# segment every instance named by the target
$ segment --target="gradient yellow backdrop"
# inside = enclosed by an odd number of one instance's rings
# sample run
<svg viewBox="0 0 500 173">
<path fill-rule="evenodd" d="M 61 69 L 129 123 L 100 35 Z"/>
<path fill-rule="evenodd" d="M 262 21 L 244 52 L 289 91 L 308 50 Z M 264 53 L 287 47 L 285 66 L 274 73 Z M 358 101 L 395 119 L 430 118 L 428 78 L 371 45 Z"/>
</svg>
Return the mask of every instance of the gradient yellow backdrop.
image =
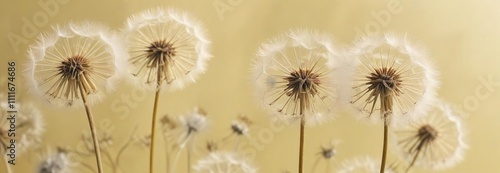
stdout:
<svg viewBox="0 0 500 173">
<path fill-rule="evenodd" d="M 465 160 L 457 166 L 444 172 L 480 172 L 491 173 L 500 172 L 498 161 L 500 154 L 500 136 L 497 132 L 500 122 L 498 105 L 500 101 L 500 19 L 499 2 L 491 0 L 472 1 L 468 0 L 392 0 L 376 1 L 360 0 L 350 1 L 328 0 L 274 0 L 146 0 L 142 1 L 124 0 L 42 0 L 30 1 L 26 0 L 10 1 L 0 1 L 0 68 L 0 76 L 6 76 L 6 61 L 16 61 L 19 72 L 23 70 L 22 62 L 26 60 L 25 51 L 34 40 L 34 36 L 23 32 L 22 28 L 27 22 L 39 21 L 35 28 L 40 32 L 49 30 L 51 25 L 88 19 L 105 22 L 113 29 L 120 29 L 129 15 L 155 6 L 169 6 L 189 11 L 203 22 L 213 43 L 212 52 L 214 57 L 209 63 L 207 72 L 195 83 L 180 91 L 161 94 L 159 113 L 178 116 L 189 111 L 193 106 L 200 106 L 208 112 L 210 121 L 209 130 L 201 135 L 199 146 L 202 147 L 207 139 L 220 139 L 229 133 L 229 123 L 239 114 L 247 114 L 255 122 L 251 129 L 251 135 L 256 136 L 264 129 L 270 128 L 269 118 L 263 110 L 259 109 L 252 97 L 252 83 L 249 79 L 249 67 L 259 45 L 267 39 L 293 28 L 307 28 L 332 33 L 339 44 L 350 45 L 359 32 L 390 32 L 405 33 L 419 39 L 431 51 L 432 59 L 440 73 L 441 86 L 438 92 L 442 99 L 461 108 L 468 132 L 467 140 L 470 148 L 465 155 Z M 336 120 L 316 127 L 306 129 L 306 171 L 312 166 L 321 145 L 326 146 L 331 139 L 341 140 L 337 150 L 337 162 L 353 157 L 367 155 L 378 159 L 382 142 L 382 126 L 358 123 L 350 114 L 337 115 Z M 139 128 L 136 134 L 147 134 L 149 127 L 154 93 L 142 93 L 123 83 L 118 90 L 108 95 L 102 103 L 93 107 L 99 127 L 111 131 L 115 140 L 115 149 L 128 137 L 135 126 Z M 264 173 L 277 173 L 283 170 L 296 171 L 298 140 L 298 127 L 287 127 L 275 133 L 269 143 L 256 147 L 257 153 L 253 163 Z M 42 147 L 64 146 L 75 147 L 78 143 L 81 133 L 89 128 L 83 110 L 57 110 L 38 104 L 45 117 L 46 127 Z M 147 149 L 133 146 L 125 155 L 123 166 L 128 173 L 146 172 L 147 167 Z M 39 159 L 35 153 L 18 156 L 18 165 L 13 167 L 16 173 L 32 173 Z M 40 102 L 37 98 L 30 97 L 25 90 L 19 90 L 18 102 Z M 57 1 L 59 5 L 50 15 L 38 2 Z M 161 173 L 164 169 L 162 154 L 157 154 L 156 170 Z M 10 34 L 15 34 L 24 38 L 18 43 L 13 43 L 6 37 Z M 480 87 L 487 88 L 487 95 L 480 98 L 477 92 Z M 486 79 L 491 78 L 495 83 L 481 83 L 480 78 Z M 133 102 L 127 106 L 122 99 L 130 97 Z M 21 74 L 18 73 L 18 85 L 22 87 Z M 395 154 L 391 154 L 389 160 L 396 160 Z M 95 164 L 90 157 L 86 163 Z M 0 90 L 6 91 L 5 83 Z M 428 172 L 423 169 L 415 172 Z M 185 167 L 181 159 L 181 168 Z"/>
</svg>

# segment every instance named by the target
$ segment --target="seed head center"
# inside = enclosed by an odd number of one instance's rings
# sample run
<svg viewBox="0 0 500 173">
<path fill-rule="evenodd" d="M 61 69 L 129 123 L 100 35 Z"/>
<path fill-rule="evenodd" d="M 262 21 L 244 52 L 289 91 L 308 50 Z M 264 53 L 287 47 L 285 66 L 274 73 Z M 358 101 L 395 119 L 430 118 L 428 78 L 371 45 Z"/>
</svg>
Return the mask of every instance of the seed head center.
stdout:
<svg viewBox="0 0 500 173">
<path fill-rule="evenodd" d="M 148 46 L 146 51 L 148 54 L 148 58 L 152 58 L 156 60 L 162 59 L 164 63 L 165 62 L 171 60 L 171 58 L 175 56 L 176 54 L 176 50 L 172 43 L 168 42 L 167 42 L 164 40 L 160 40 L 152 43 L 150 44 L 152 45 Z"/>
<path fill-rule="evenodd" d="M 421 127 L 420 128 L 417 135 L 420 141 L 428 141 L 428 142 L 432 141 L 436 139 L 438 135 L 438 131 L 433 127 L 429 125 L 425 125 Z"/>
<path fill-rule="evenodd" d="M 83 74 L 87 73 L 90 69 L 90 65 L 88 59 L 80 55 L 76 55 L 69 58 L 62 62 L 60 66 L 58 66 L 59 71 L 63 78 L 71 79 L 80 80 L 80 75 Z"/>
<path fill-rule="evenodd" d="M 391 68 L 384 67 L 382 68 L 374 69 L 374 73 L 373 71 L 369 76 L 366 77 L 369 79 L 368 85 L 369 84 L 371 89 L 379 89 L 377 90 L 385 93 L 389 93 L 388 91 L 392 90 L 393 91 L 398 91 L 398 87 L 401 85 L 402 81 L 400 76 L 395 69 Z"/>
<path fill-rule="evenodd" d="M 288 83 L 286 88 L 285 91 L 288 96 L 296 96 L 300 94 L 307 94 L 316 95 L 318 91 L 318 87 L 321 83 L 320 79 L 318 74 L 315 73 L 308 69 L 300 69 L 290 73 L 289 76 L 284 78 Z"/>
</svg>

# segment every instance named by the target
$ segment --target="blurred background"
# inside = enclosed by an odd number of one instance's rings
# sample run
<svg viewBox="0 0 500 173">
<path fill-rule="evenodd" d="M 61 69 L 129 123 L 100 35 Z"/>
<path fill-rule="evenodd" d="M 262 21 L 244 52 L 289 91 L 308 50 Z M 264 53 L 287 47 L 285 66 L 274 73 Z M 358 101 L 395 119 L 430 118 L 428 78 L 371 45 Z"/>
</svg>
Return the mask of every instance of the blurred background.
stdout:
<svg viewBox="0 0 500 173">
<path fill-rule="evenodd" d="M 202 151 L 207 140 L 219 140 L 230 134 L 230 123 L 241 114 L 246 115 L 254 122 L 250 130 L 251 138 L 257 139 L 254 145 L 247 141 L 246 153 L 254 156 L 252 161 L 263 173 L 278 173 L 286 170 L 296 172 L 299 127 L 295 126 L 282 127 L 272 124 L 266 112 L 259 108 L 252 96 L 253 88 L 249 68 L 259 46 L 268 39 L 293 28 L 309 28 L 334 34 L 337 44 L 349 46 L 358 35 L 388 32 L 405 33 L 421 41 L 431 52 L 431 58 L 440 72 L 441 87 L 438 91 L 439 97 L 456 107 L 464 120 L 468 131 L 467 140 L 470 147 L 465 154 L 465 160 L 453 168 L 442 172 L 482 172 L 489 173 L 500 172 L 498 161 L 500 154 L 500 137 L 497 133 L 500 120 L 497 107 L 500 102 L 500 48 L 499 1 L 487 0 L 474 1 L 458 0 L 388 0 L 376 1 L 360 0 L 350 1 L 328 0 L 275 0 L 147 0 L 143 1 L 123 0 L 39 0 L 35 1 L 0 1 L 0 50 L 1 68 L 0 77 L 6 77 L 7 61 L 17 61 L 18 102 L 33 102 L 42 111 L 46 126 L 41 148 L 54 150 L 56 146 L 76 148 L 81 144 L 81 135 L 88 130 L 84 109 L 55 109 L 39 104 L 39 100 L 27 94 L 23 87 L 21 76 L 28 46 L 33 43 L 39 32 L 49 31 L 51 25 L 83 20 L 97 20 L 108 24 L 113 29 L 119 30 L 131 14 L 156 6 L 168 6 L 189 11 L 195 17 L 202 21 L 213 43 L 212 52 L 213 58 L 209 63 L 207 72 L 196 82 L 179 91 L 161 93 L 159 115 L 167 114 L 176 117 L 188 113 L 196 105 L 206 110 L 210 122 L 208 130 L 199 135 L 197 146 Z M 332 140 L 339 141 L 332 171 L 345 159 L 361 156 L 381 157 L 382 126 L 359 123 L 350 114 L 338 114 L 335 120 L 306 130 L 305 170 L 311 170 L 322 146 L 327 148 Z M 117 91 L 111 93 L 99 104 L 92 107 L 99 128 L 112 134 L 113 140 L 110 151 L 116 153 L 119 147 L 132 135 L 145 135 L 149 132 L 154 97 L 154 93 L 136 89 L 127 84 L 122 84 Z M 129 148 L 123 155 L 122 164 L 125 173 L 146 172 L 148 164 L 148 150 L 138 145 Z M 32 173 L 40 161 L 39 153 L 34 151 L 17 156 L 17 164 L 11 168 L 17 173 Z M 156 172 L 165 172 L 164 154 L 156 154 Z M 397 160 L 397 156 L 389 148 L 389 162 Z M 93 156 L 84 161 L 94 166 Z M 34 31 L 24 29 L 25 25 L 33 25 Z M 2 82 L 0 90 L 6 92 L 6 84 Z M 185 168 L 182 155 L 179 168 Z M 433 172 L 416 168 L 415 172 Z M 48 2 L 57 4 L 46 8 Z M 158 140 L 158 146 L 162 146 L 164 141 Z M 163 153 L 162 147 L 158 147 L 158 153 Z M 199 159 L 204 151 L 193 159 Z M 79 173 L 86 169 L 77 169 Z M 1 164 L 0 173 L 4 170 Z"/>
</svg>

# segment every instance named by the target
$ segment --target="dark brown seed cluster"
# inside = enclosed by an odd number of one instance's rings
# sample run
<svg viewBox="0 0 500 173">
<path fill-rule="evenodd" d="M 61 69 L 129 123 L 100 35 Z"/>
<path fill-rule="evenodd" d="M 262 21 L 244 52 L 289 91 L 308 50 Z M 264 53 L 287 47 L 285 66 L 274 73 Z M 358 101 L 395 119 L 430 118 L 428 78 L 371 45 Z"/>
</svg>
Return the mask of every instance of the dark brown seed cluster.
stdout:
<svg viewBox="0 0 500 173">
<path fill-rule="evenodd" d="M 61 62 L 61 65 L 57 68 L 59 69 L 59 73 L 62 77 L 64 79 L 68 79 L 75 80 L 79 81 L 82 74 L 84 74 L 90 71 L 90 66 L 89 61 L 85 57 L 78 55 L 66 59 L 68 60 Z"/>
<path fill-rule="evenodd" d="M 153 61 L 157 61 L 168 62 L 176 55 L 176 51 L 174 47 L 173 48 L 173 44 L 164 40 L 160 40 L 152 43 L 150 44 L 152 45 L 148 46 L 146 52 L 148 53 L 147 56 L 147 57 Z"/>
<path fill-rule="evenodd" d="M 369 79 L 368 86 L 369 84 L 368 90 L 370 91 L 374 90 L 373 91 L 375 95 L 392 93 L 396 94 L 396 96 L 402 93 L 401 87 L 402 80 L 396 70 L 392 68 L 383 67 L 383 68 L 374 69 L 374 73 L 373 71 L 369 76 L 366 77 Z"/>
<path fill-rule="evenodd" d="M 303 112 L 310 107 L 310 98 L 318 94 L 319 86 L 321 84 L 320 75 L 313 72 L 312 70 L 301 68 L 297 70 L 290 73 L 288 77 L 282 78 L 287 82 L 288 82 L 284 91 L 287 96 L 291 97 L 294 101 L 299 101 L 300 109 L 300 116 Z"/>
<path fill-rule="evenodd" d="M 78 98 L 81 93 L 79 92 L 81 88 L 85 94 L 89 94 L 98 90 L 91 77 L 92 67 L 88 58 L 81 55 L 74 55 L 61 62 L 56 68 L 56 74 L 48 78 L 43 82 L 47 82 L 54 79 L 55 79 L 55 83 L 47 90 L 46 94 L 47 94 L 54 98 L 63 98 L 68 99 L 68 103 L 69 105 L 73 104 L 73 99 Z"/>
<path fill-rule="evenodd" d="M 323 158 L 328 159 L 333 158 L 331 157 L 335 156 L 335 151 L 333 147 L 328 148 L 324 148 L 322 147 L 321 151 L 320 155 L 321 154 Z"/>
<path fill-rule="evenodd" d="M 416 136 L 418 139 L 418 144 L 410 149 L 410 152 L 414 152 L 417 151 L 422 150 L 422 148 L 427 146 L 433 142 L 437 137 L 438 135 L 438 131 L 433 127 L 429 125 L 424 125 L 420 127 Z"/>
<path fill-rule="evenodd" d="M 363 96 L 368 95 L 366 100 L 365 107 L 372 105 L 369 112 L 370 116 L 374 112 L 376 103 L 380 101 L 380 109 L 382 118 L 387 118 L 392 112 L 394 99 L 403 94 L 403 89 L 402 85 L 403 81 L 401 74 L 397 69 L 390 67 L 382 67 L 380 68 L 373 68 L 371 73 L 370 73 L 364 77 L 366 82 L 361 85 L 356 87 L 365 87 L 363 90 L 355 95 L 356 98 L 351 103 L 355 102 L 362 98 Z"/>
</svg>

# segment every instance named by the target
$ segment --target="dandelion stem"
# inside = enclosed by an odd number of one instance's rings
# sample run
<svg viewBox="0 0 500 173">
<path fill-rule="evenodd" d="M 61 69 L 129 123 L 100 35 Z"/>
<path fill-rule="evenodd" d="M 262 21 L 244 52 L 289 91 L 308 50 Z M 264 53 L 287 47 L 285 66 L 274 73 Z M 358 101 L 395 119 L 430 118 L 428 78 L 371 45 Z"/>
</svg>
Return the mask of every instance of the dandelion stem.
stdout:
<svg viewBox="0 0 500 173">
<path fill-rule="evenodd" d="M 319 162 L 321 158 L 319 156 L 315 161 L 313 166 L 311 170 L 311 173 L 314 173 L 316 171 L 316 167 L 317 167 Z"/>
<path fill-rule="evenodd" d="M 104 149 L 103 148 L 103 152 L 106 158 L 107 158 L 112 169 L 112 173 L 117 173 L 116 165 L 113 161 L 112 157 L 108 150 Z"/>
<path fill-rule="evenodd" d="M 304 132 L 305 128 L 304 126 L 305 124 L 303 119 L 305 118 L 303 117 L 302 117 L 300 128 L 300 141 L 299 158 L 299 173 L 300 173 L 304 172 L 302 171 L 303 167 L 303 158 L 304 142 Z"/>
<path fill-rule="evenodd" d="M 5 165 L 5 170 L 6 168 L 7 173 L 12 173 L 12 171 L 10 167 L 7 162 L 7 160 L 5 156 L 2 156 L 4 165 Z"/>
<path fill-rule="evenodd" d="M 157 83 L 158 83 L 156 92 L 155 97 L 153 112 L 152 122 L 151 131 L 150 151 L 150 166 L 149 164 L 150 173 L 153 173 L 154 161 L 153 163 L 154 158 L 154 154 L 155 136 L 156 121 L 157 111 L 158 105 L 160 92 L 161 80 L 161 75 L 158 71 Z"/>
<path fill-rule="evenodd" d="M 299 97 L 300 103 L 299 102 L 300 107 L 300 111 L 299 112 L 301 117 L 300 128 L 300 140 L 299 157 L 299 173 L 302 173 L 303 171 L 303 157 L 304 147 L 304 143 L 305 133 L 304 135 L 305 127 L 305 117 L 303 114 L 303 110 L 305 106 L 305 98 L 303 97 Z"/>
<path fill-rule="evenodd" d="M 98 168 L 98 173 L 103 173 L 103 169 L 102 165 L 100 149 L 98 140 L 97 138 L 97 134 L 95 126 L 93 117 L 89 107 L 87 103 L 86 96 L 87 98 L 87 93 L 85 93 L 85 90 L 82 82 L 78 82 L 80 91 L 87 115 L 88 120 L 90 129 L 91 131 L 94 148 L 95 155 L 96 159 L 96 163 Z"/>
<path fill-rule="evenodd" d="M 171 168 L 168 170 L 172 170 L 170 171 L 168 172 L 173 172 L 171 171 L 176 170 L 177 163 L 179 159 L 181 152 L 182 151 L 184 147 L 180 147 L 182 148 L 179 148 L 177 153 L 174 159 L 174 161 Z"/>
<path fill-rule="evenodd" d="M 187 172 L 190 173 L 191 171 L 191 148 L 189 145 L 187 148 Z"/>
<path fill-rule="evenodd" d="M 384 173 L 385 172 L 385 168 L 387 153 L 388 137 L 388 126 L 387 121 L 384 121 L 384 140 L 383 145 L 382 158 L 380 170 L 380 173 Z"/>
</svg>

